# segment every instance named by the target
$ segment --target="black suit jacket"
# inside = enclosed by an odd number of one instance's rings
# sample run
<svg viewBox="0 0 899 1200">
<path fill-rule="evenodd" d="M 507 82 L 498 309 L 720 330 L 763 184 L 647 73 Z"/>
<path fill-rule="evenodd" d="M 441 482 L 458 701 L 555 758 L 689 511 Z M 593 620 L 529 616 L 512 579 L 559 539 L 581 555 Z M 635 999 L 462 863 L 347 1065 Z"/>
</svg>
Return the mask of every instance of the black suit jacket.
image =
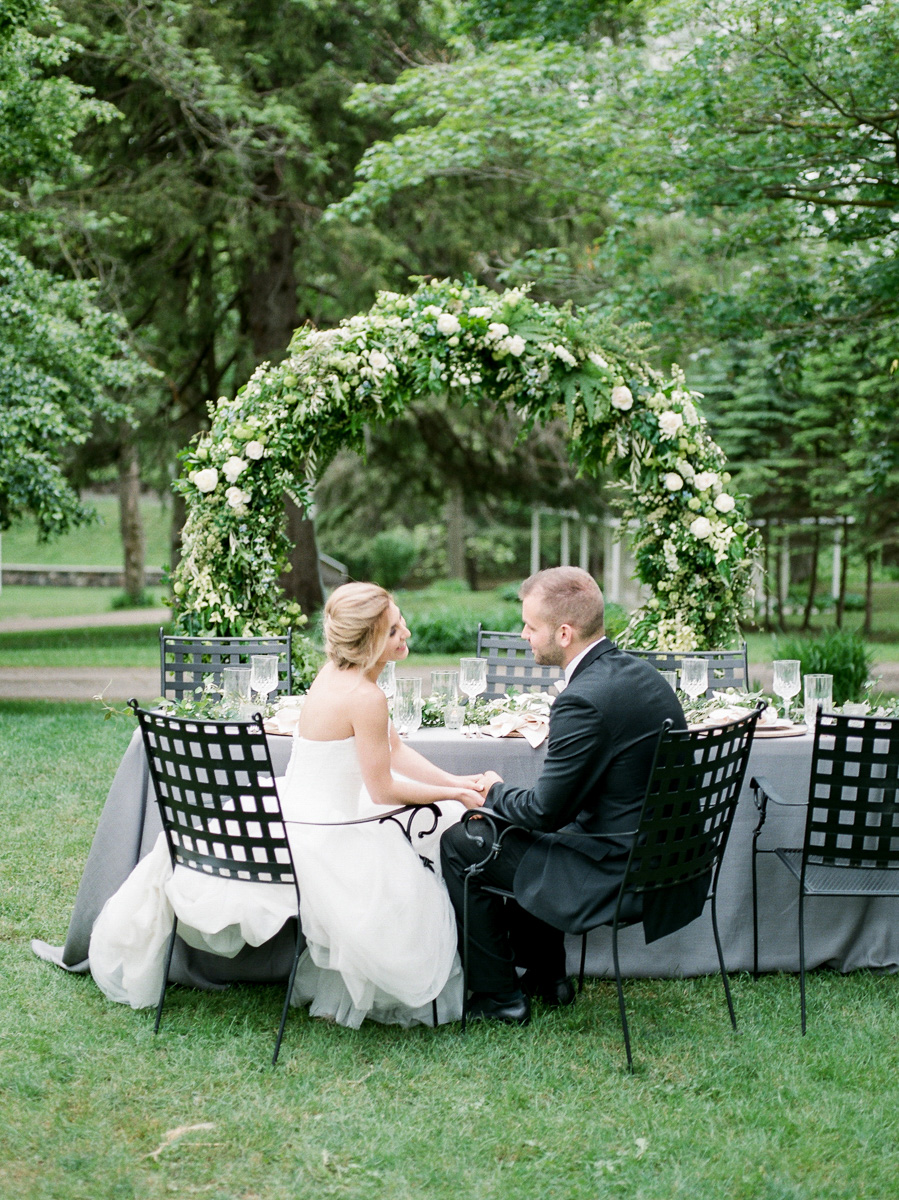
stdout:
<svg viewBox="0 0 899 1200">
<path fill-rule="evenodd" d="M 499 816 L 538 835 L 522 859 L 514 877 L 514 894 L 521 906 L 556 928 L 578 934 L 612 920 L 631 844 L 628 834 L 636 828 L 650 770 L 657 736 L 664 720 L 669 717 L 678 730 L 686 727 L 683 711 L 673 690 L 653 666 L 604 639 L 587 653 L 551 709 L 547 754 L 542 774 L 531 790 L 495 783 L 484 804 Z M 647 943 L 692 921 L 702 910 L 709 881 L 703 880 L 694 886 L 647 894 L 642 911 Z M 641 905 L 638 899 L 622 910 L 624 919 L 640 919 Z M 566 832 L 601 834 L 601 839 L 566 837 Z"/>
</svg>

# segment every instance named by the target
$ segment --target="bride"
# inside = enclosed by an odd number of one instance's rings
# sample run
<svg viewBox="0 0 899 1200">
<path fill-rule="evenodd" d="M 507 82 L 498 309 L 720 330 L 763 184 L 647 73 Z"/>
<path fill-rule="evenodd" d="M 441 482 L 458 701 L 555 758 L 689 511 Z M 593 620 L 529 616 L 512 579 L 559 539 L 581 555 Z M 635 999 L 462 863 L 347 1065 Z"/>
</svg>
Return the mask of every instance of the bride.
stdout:
<svg viewBox="0 0 899 1200">
<path fill-rule="evenodd" d="M 441 879 L 419 858 L 419 842 L 414 849 L 394 821 L 344 824 L 379 812 L 381 806 L 441 804 L 441 819 L 433 835 L 433 858 L 439 863 L 436 842 L 446 825 L 458 820 L 464 810 L 484 803 L 481 776 L 454 776 L 436 767 L 401 740 L 389 719 L 387 701 L 376 680 L 386 663 L 407 657 L 409 632 L 391 595 L 378 585 L 351 582 L 336 589 L 324 608 L 324 633 L 328 661 L 312 684 L 304 703 L 291 759 L 279 790 L 300 889 L 300 917 L 307 944 L 297 974 L 293 1002 L 310 1004 L 310 1013 L 355 1028 L 367 1017 L 392 1024 L 431 1023 L 433 999 L 441 1022 L 461 1016 L 462 987 L 453 910 Z"/>
</svg>

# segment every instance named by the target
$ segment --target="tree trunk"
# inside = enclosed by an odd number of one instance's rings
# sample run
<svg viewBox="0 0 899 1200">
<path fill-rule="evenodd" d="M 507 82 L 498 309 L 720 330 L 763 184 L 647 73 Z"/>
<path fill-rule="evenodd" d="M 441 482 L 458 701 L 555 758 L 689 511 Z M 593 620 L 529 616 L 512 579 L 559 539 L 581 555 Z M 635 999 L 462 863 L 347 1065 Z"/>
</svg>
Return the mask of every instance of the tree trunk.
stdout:
<svg viewBox="0 0 899 1200">
<path fill-rule="evenodd" d="M 289 568 L 281 577 L 279 581 L 287 597 L 299 603 L 305 614 L 310 616 L 322 607 L 325 599 L 313 521 L 306 516 L 305 510 L 300 507 L 289 497 L 285 497 L 287 533 L 293 545 Z"/>
<path fill-rule="evenodd" d="M 447 569 L 449 579 L 466 580 L 465 530 L 464 517 L 464 498 L 461 489 L 457 487 L 451 491 L 444 510 L 447 535 Z"/>
<path fill-rule="evenodd" d="M 767 632 L 771 632 L 770 591 L 770 547 L 771 529 L 770 520 L 766 519 L 764 528 L 763 555 L 763 629 Z"/>
<path fill-rule="evenodd" d="M 869 549 L 866 554 L 865 608 L 864 613 L 863 634 L 864 638 L 870 638 L 873 631 L 873 579 L 875 554 L 875 550 Z"/>
<path fill-rule="evenodd" d="M 142 602 L 145 582 L 145 540 L 140 509 L 140 464 L 130 427 L 122 426 L 122 442 L 119 460 L 119 517 L 124 559 L 124 590 L 130 604 L 136 606 Z"/>
<path fill-rule="evenodd" d="M 842 547 L 840 577 L 835 621 L 838 629 L 842 629 L 845 604 L 847 582 L 848 562 L 848 523 L 844 517 L 841 543 Z"/>
<path fill-rule="evenodd" d="M 180 493 L 172 493 L 172 501 L 170 535 L 170 572 L 174 572 L 180 561 L 182 540 L 182 530 L 187 516 L 186 501 Z"/>
<path fill-rule="evenodd" d="M 817 586 L 820 545 L 820 527 L 816 519 L 813 538 L 811 557 L 810 576 L 806 603 L 801 626 L 803 633 L 809 630 Z"/>
</svg>

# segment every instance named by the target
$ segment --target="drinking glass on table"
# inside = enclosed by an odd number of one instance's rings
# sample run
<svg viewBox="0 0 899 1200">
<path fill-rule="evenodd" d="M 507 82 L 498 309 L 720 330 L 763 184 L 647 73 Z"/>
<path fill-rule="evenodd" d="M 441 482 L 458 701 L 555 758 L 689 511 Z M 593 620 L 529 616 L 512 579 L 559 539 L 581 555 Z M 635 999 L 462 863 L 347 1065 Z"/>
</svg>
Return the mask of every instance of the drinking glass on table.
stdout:
<svg viewBox="0 0 899 1200">
<path fill-rule="evenodd" d="M 459 671 L 445 670 L 447 671 L 431 671 L 431 692 L 444 714 L 444 724 L 449 728 L 452 722 L 447 719 L 447 709 L 458 707 Z"/>
<path fill-rule="evenodd" d="M 678 681 L 678 674 L 676 669 L 666 670 L 659 671 L 663 678 L 668 684 L 676 694 Z"/>
<path fill-rule="evenodd" d="M 687 657 L 682 660 L 680 671 L 680 687 L 693 702 L 708 689 L 708 665 L 707 660 L 703 658 Z"/>
<path fill-rule="evenodd" d="M 269 694 L 278 687 L 278 677 L 279 659 L 277 655 L 250 655 L 250 662 L 251 675 L 250 679 L 251 687 L 257 693 L 259 705 L 264 708 L 268 701 Z"/>
<path fill-rule="evenodd" d="M 395 694 L 396 686 L 396 662 L 391 660 L 386 663 L 379 674 L 377 682 L 380 687 L 389 701 Z"/>
<path fill-rule="evenodd" d="M 403 677 L 396 680 L 393 709 L 393 723 L 400 736 L 406 736 L 418 728 L 421 722 L 422 707 L 421 686 L 421 679 L 417 677 Z"/>
<path fill-rule="evenodd" d="M 819 706 L 825 710 L 831 709 L 833 702 L 833 676 L 829 674 L 807 674 L 803 677 L 804 699 L 804 722 L 809 731 L 813 730 L 816 722 L 817 710 Z"/>
<path fill-rule="evenodd" d="M 248 719 L 252 714 L 252 707 L 250 690 L 251 684 L 251 668 L 247 666 L 227 666 L 223 668 L 222 683 L 222 707 L 226 716 L 239 719 Z"/>
<path fill-rule="evenodd" d="M 790 700 L 799 693 L 801 685 L 799 660 L 774 660 L 773 665 L 773 690 L 783 701 L 783 716 L 787 723 L 791 723 L 789 715 Z"/>
<path fill-rule="evenodd" d="M 475 697 L 486 690 L 487 682 L 487 660 L 475 657 L 460 658 L 460 675 L 459 686 L 461 691 L 467 696 L 469 704 L 473 703 Z M 474 736 L 480 736 L 480 730 L 476 727 Z"/>
</svg>

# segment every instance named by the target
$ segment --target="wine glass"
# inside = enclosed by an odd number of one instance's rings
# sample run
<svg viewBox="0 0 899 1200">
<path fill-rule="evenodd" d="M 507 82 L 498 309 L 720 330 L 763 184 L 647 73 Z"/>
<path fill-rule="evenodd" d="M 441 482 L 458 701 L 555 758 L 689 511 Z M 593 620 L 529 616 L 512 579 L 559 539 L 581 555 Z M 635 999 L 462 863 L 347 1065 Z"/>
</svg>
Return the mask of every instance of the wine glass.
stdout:
<svg viewBox="0 0 899 1200">
<path fill-rule="evenodd" d="M 474 657 L 460 659 L 460 669 L 459 688 L 472 702 L 477 695 L 485 691 L 487 686 L 487 659 Z"/>
<path fill-rule="evenodd" d="M 708 665 L 707 660 L 703 658 L 687 657 L 682 660 L 680 672 L 680 682 L 681 688 L 694 703 L 699 696 L 705 693 L 708 687 Z"/>
<path fill-rule="evenodd" d="M 782 699 L 784 707 L 784 719 L 791 725 L 789 714 L 790 700 L 799 693 L 801 686 L 800 670 L 801 664 L 799 660 L 774 660 L 773 665 L 773 691 Z"/>
<path fill-rule="evenodd" d="M 279 660 L 277 655 L 250 655 L 251 670 L 250 681 L 252 689 L 257 692 L 259 705 L 264 708 L 267 704 L 269 694 L 277 688 Z"/>
<path fill-rule="evenodd" d="M 378 686 L 381 688 L 388 700 L 392 698 L 395 694 L 396 688 L 396 662 L 392 660 L 385 663 L 377 679 Z"/>
</svg>

